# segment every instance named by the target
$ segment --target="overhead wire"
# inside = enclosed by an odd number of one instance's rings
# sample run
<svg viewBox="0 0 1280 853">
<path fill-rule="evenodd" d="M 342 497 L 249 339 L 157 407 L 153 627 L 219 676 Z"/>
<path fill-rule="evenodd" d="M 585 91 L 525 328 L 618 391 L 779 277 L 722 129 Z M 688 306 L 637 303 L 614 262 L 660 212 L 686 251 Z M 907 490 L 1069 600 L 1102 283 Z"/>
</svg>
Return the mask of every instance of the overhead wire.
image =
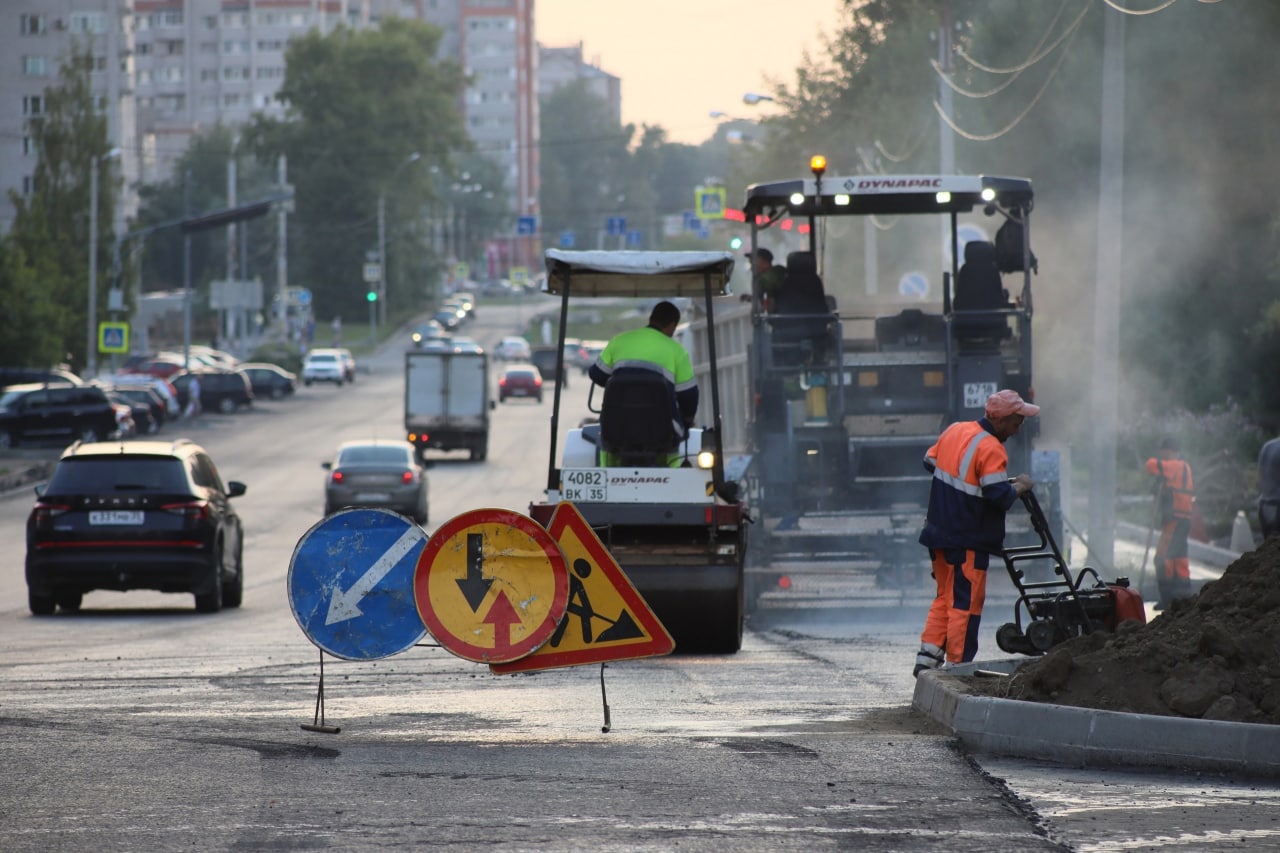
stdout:
<svg viewBox="0 0 1280 853">
<path fill-rule="evenodd" d="M 1090 5 L 1086 3 L 1077 17 L 1052 44 L 1042 50 L 1043 45 L 1055 27 L 1066 5 L 1071 0 L 1065 0 L 1046 29 L 1039 42 L 1032 50 L 1032 55 L 1017 66 L 1009 69 L 999 69 L 991 68 L 976 62 L 959 47 L 956 51 L 957 55 L 978 69 L 991 73 L 1009 75 L 1004 82 L 985 92 L 978 92 L 962 89 L 942 68 L 936 60 L 931 61 L 935 71 L 947 86 L 958 94 L 973 99 L 983 99 L 999 93 L 1015 82 L 1024 71 L 1035 66 L 1072 35 L 1090 9 Z"/>
<path fill-rule="evenodd" d="M 914 141 L 910 143 L 905 151 L 900 154 L 890 153 L 883 145 L 879 139 L 874 140 L 874 147 L 879 154 L 891 162 L 898 163 L 906 162 L 915 152 L 927 137 L 931 126 L 927 123 L 923 123 Z"/>
<path fill-rule="evenodd" d="M 1103 0 L 1104 3 L 1119 12 L 1133 16 L 1142 16 L 1152 14 L 1163 11 L 1173 5 L 1178 0 L 1166 0 L 1159 6 L 1144 10 L 1133 10 L 1117 4 L 1114 0 Z"/>
<path fill-rule="evenodd" d="M 1087 5 L 1068 31 L 1065 39 L 1059 40 L 1062 44 L 1058 58 L 1040 88 L 1020 113 L 1004 127 L 994 133 L 982 135 L 969 132 L 959 127 L 951 116 L 947 115 L 939 101 L 935 97 L 933 104 L 935 111 L 954 133 L 970 141 L 992 141 L 1003 136 L 1015 128 L 1031 111 L 1036 106 L 1058 74 L 1066 57 L 1069 53 L 1070 42 L 1078 34 L 1081 22 L 1092 6 Z"/>
</svg>

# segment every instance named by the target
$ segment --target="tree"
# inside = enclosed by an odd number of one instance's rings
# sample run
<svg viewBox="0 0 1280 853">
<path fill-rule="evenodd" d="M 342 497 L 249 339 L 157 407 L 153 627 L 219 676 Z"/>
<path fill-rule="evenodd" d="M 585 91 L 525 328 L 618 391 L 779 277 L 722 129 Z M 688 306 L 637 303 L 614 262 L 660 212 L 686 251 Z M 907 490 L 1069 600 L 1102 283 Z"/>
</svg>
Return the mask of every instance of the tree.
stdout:
<svg viewBox="0 0 1280 853">
<path fill-rule="evenodd" d="M 577 239 L 576 248 L 595 248 L 602 237 L 607 217 L 621 215 L 627 208 L 629 145 L 635 133 L 634 126 L 620 124 L 613 116 L 606 100 L 590 92 L 585 81 L 576 80 L 558 88 L 542 100 L 540 105 L 541 167 L 540 207 L 545 239 L 552 240 L 563 231 L 573 231 Z"/>
<path fill-rule="evenodd" d="M 77 368 L 87 363 L 87 348 L 90 178 L 93 159 L 99 159 L 97 267 L 101 275 L 110 269 L 114 212 L 119 182 L 113 159 L 102 160 L 109 151 L 106 118 L 96 110 L 90 81 L 94 63 L 91 46 L 75 46 L 60 68 L 58 84 L 44 90 L 44 114 L 29 119 L 27 129 L 38 152 L 31 195 L 9 193 L 16 210 L 13 227 L 0 249 L 0 300 L 5 306 L 0 332 L 0 362 L 50 364 L 63 361 L 68 355 Z M 98 290 L 99 311 L 105 306 L 105 287 Z"/>
<path fill-rule="evenodd" d="M 193 137 L 166 181 L 139 187 L 140 208 L 136 226 L 141 229 L 180 221 L 185 218 L 228 207 L 227 183 L 228 163 L 234 157 L 237 164 L 237 204 L 241 204 L 271 195 L 277 191 L 275 168 L 243 154 L 237 148 L 235 129 L 219 124 Z M 161 228 L 138 241 L 145 246 L 142 268 L 146 290 L 180 289 L 184 282 L 184 238 L 179 228 Z M 220 228 L 194 236 L 191 242 L 191 281 L 199 289 L 210 281 L 227 277 L 226 229 Z M 249 258 L 238 260 L 238 272 L 251 278 L 256 274 L 269 281 L 274 273 L 277 238 L 275 221 L 262 219 L 239 224 L 238 228 L 249 228 Z"/>
<path fill-rule="evenodd" d="M 411 307 L 425 299 L 422 228 L 416 225 L 436 199 L 435 175 L 454 175 L 454 157 L 470 147 L 457 106 L 466 80 L 456 63 L 435 60 L 442 34 L 439 28 L 391 17 L 377 29 L 354 31 L 342 27 L 325 36 L 315 31 L 290 43 L 286 53 L 286 76 L 278 97 L 287 105 L 283 119 L 260 117 L 244 130 L 245 144 L 265 163 L 273 164 L 284 153 L 297 200 L 290 242 L 292 281 L 311 288 L 320 318 L 336 315 L 360 316 L 365 307 L 361 270 L 369 253 L 377 250 L 378 197 L 385 198 L 388 244 L 407 254 L 389 263 L 388 298 L 393 307 Z M 407 234 L 418 235 L 416 241 L 400 239 Z"/>
<path fill-rule="evenodd" d="M 952 122 L 957 172 L 1029 176 L 1037 186 L 1034 240 L 1042 271 L 1037 300 L 1037 388 L 1046 400 L 1084 399 L 1089 378 L 1076 367 L 1089 359 L 1096 259 L 1103 12 L 1120 14 L 1103 2 L 1028 3 L 1018 0 L 845 0 L 847 25 L 773 93 L 784 114 L 765 122 L 767 133 L 751 180 L 803 174 L 805 156 L 826 153 L 830 175 L 876 169 L 907 174 L 938 171 L 940 127 L 937 31 L 948 11 L 955 42 Z M 1280 396 L 1272 391 L 1276 340 L 1274 282 L 1280 279 L 1274 165 L 1280 158 L 1280 105 L 1256 84 L 1280 68 L 1273 44 L 1280 29 L 1280 8 L 1274 4 L 1163 4 L 1152 14 L 1126 16 L 1126 90 L 1121 385 L 1136 411 L 1204 410 L 1229 396 L 1245 402 L 1248 410 L 1280 419 Z M 844 245 L 860 252 L 856 233 Z"/>
</svg>

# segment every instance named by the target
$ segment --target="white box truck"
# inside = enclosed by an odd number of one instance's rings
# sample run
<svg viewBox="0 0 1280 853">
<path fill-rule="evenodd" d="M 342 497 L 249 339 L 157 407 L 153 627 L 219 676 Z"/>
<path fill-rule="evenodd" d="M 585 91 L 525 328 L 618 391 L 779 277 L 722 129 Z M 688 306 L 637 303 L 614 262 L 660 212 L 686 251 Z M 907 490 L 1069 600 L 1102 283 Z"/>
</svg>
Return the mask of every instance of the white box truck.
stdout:
<svg viewBox="0 0 1280 853">
<path fill-rule="evenodd" d="M 411 351 L 406 353 L 404 425 L 408 441 L 415 445 L 420 462 L 427 449 L 449 450 L 466 449 L 473 461 L 486 459 L 491 410 L 494 406 L 490 393 L 487 354 L 472 352 L 427 352 Z"/>
</svg>

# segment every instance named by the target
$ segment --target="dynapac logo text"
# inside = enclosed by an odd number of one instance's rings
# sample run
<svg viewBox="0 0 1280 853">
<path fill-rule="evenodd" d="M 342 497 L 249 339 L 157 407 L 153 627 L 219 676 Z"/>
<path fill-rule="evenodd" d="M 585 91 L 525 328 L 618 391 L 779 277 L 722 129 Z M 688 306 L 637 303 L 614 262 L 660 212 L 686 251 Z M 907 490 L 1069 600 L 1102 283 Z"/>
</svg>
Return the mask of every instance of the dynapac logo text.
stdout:
<svg viewBox="0 0 1280 853">
<path fill-rule="evenodd" d="M 881 179 L 873 178 L 865 178 L 857 180 L 857 190 L 861 191 L 893 189 L 930 189 L 939 187 L 943 184 L 941 177 L 920 177 L 916 178 Z"/>
</svg>

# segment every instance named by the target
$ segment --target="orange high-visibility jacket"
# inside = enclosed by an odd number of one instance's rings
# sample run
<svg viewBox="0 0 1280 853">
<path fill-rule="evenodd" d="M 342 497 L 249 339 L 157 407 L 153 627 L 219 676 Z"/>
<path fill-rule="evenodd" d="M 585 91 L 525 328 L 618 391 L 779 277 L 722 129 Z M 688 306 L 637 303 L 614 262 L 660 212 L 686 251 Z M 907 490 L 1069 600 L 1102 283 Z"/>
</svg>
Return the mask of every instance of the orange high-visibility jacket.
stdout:
<svg viewBox="0 0 1280 853">
<path fill-rule="evenodd" d="M 1193 514 L 1194 498 L 1194 488 L 1192 471 L 1188 462 L 1175 458 L 1162 458 L 1154 457 L 1147 460 L 1145 466 L 1147 471 L 1153 475 L 1163 477 L 1165 493 L 1169 496 L 1164 502 L 1166 521 L 1175 518 L 1191 518 Z"/>
</svg>

